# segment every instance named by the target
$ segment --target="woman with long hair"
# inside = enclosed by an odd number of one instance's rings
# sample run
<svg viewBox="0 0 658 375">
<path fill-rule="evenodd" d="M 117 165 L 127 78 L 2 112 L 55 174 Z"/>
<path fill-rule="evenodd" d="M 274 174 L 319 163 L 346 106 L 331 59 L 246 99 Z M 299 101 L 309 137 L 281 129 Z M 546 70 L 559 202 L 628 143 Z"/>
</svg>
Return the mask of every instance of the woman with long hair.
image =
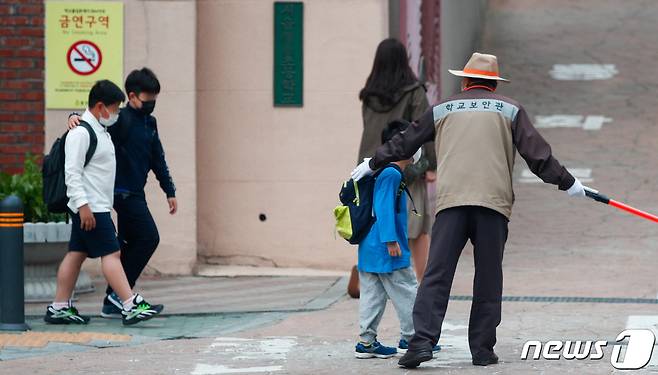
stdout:
<svg viewBox="0 0 658 375">
<path fill-rule="evenodd" d="M 358 162 L 372 155 L 381 143 L 381 133 L 391 121 L 399 119 L 414 121 L 430 108 L 426 95 L 425 88 L 415 75 L 409 65 L 407 52 L 405 47 L 398 39 L 390 38 L 382 41 L 377 48 L 372 69 L 358 98 L 362 101 L 363 130 L 359 152 Z M 431 143 L 423 147 L 424 161 L 405 170 L 405 178 L 418 212 L 414 214 L 411 210 L 412 205 L 408 203 L 408 238 L 418 282 L 422 279 L 426 266 L 429 249 L 429 235 L 432 224 L 432 210 L 427 199 L 427 183 L 436 180 L 436 159 L 434 147 Z M 350 294 L 354 297 L 358 296 L 358 283 L 350 282 Z M 351 278 L 355 279 L 354 271 Z"/>
</svg>

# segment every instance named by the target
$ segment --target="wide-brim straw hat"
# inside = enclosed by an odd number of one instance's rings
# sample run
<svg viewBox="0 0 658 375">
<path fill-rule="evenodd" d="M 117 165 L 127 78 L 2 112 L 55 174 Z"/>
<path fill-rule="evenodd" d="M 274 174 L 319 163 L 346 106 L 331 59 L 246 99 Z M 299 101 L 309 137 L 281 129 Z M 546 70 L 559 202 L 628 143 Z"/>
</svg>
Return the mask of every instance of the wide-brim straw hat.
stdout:
<svg viewBox="0 0 658 375">
<path fill-rule="evenodd" d="M 466 77 L 486 79 L 508 82 L 510 81 L 499 76 L 499 71 L 497 59 L 496 55 L 483 54 L 475 52 L 466 64 L 463 70 L 455 70 L 449 69 L 449 72 L 454 75 L 462 77 Z"/>
</svg>

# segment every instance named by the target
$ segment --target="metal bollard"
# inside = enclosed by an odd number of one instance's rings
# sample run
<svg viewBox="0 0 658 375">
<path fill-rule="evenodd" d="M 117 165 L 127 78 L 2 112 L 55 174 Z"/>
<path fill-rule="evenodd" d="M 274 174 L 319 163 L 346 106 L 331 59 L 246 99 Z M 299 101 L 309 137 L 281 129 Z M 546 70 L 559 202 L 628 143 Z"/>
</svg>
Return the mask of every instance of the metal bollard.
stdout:
<svg viewBox="0 0 658 375">
<path fill-rule="evenodd" d="M 22 331 L 29 330 L 29 326 L 25 322 L 24 299 L 23 230 L 23 205 L 20 198 L 14 195 L 10 195 L 0 202 L 0 330 L 9 331 Z"/>
</svg>

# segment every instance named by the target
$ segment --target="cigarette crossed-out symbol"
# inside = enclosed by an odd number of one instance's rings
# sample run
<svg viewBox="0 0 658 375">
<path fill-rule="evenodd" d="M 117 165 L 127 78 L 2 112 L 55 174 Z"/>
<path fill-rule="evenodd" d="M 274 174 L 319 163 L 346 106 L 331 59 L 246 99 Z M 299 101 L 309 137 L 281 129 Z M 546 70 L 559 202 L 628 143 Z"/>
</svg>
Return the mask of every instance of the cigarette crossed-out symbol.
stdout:
<svg viewBox="0 0 658 375">
<path fill-rule="evenodd" d="M 102 54 L 100 49 L 94 42 L 84 40 L 86 41 L 79 41 L 73 44 L 69 49 L 67 53 L 67 61 L 70 68 L 73 72 L 79 75 L 90 75 L 97 71 L 101 65 L 102 61 Z"/>
</svg>

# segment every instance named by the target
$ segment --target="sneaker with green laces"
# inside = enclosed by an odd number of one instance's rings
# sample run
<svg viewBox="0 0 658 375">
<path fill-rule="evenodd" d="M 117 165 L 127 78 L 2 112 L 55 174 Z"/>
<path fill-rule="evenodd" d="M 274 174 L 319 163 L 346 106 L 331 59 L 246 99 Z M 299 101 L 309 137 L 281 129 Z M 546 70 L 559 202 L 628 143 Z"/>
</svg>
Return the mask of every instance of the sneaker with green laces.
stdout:
<svg viewBox="0 0 658 375">
<path fill-rule="evenodd" d="M 141 295 L 137 294 L 133 297 L 133 307 L 129 310 L 122 310 L 123 320 L 123 325 L 132 325 L 144 321 L 148 320 L 158 315 L 163 310 L 164 306 L 162 305 L 152 305 L 145 301 Z"/>
<path fill-rule="evenodd" d="M 75 307 L 71 306 L 59 309 L 54 308 L 52 305 L 48 305 L 46 314 L 44 317 L 44 322 L 51 324 L 88 324 L 90 318 L 86 316 L 80 315 L 78 311 Z"/>
</svg>

